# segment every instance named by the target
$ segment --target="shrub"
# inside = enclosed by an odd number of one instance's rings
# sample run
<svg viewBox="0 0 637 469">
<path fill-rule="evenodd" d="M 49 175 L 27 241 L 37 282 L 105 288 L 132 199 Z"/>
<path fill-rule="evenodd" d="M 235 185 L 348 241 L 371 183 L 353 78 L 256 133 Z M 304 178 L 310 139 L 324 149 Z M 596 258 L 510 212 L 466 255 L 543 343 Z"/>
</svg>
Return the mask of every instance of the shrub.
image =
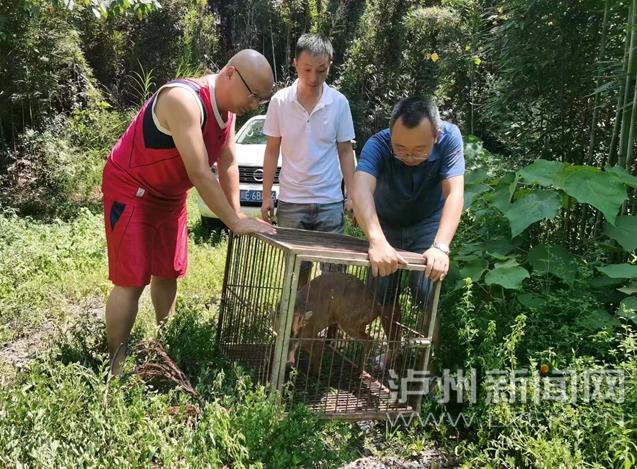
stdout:
<svg viewBox="0 0 637 469">
<path fill-rule="evenodd" d="M 23 214 L 45 218 L 74 216 L 81 206 L 96 206 L 100 204 L 101 196 L 99 192 L 103 168 L 110 149 L 128 123 L 129 114 L 97 109 L 95 110 L 79 110 L 73 113 L 69 119 L 61 114 L 50 120 L 44 130 L 27 129 L 18 139 L 14 149 L 5 151 L 5 159 L 8 163 L 6 174 L 0 183 L 0 199 L 5 206 L 15 207 Z"/>
<path fill-rule="evenodd" d="M 0 16 L 4 19 L 0 36 L 0 126 L 0 145 L 13 143 L 19 134 L 29 128 L 39 130 L 46 120 L 61 112 L 66 113 L 95 99 L 100 95 L 93 85 L 92 73 L 82 53 L 79 35 L 69 22 L 67 11 L 54 8 L 47 2 L 34 2 L 27 0 L 19 0 L 15 2 L 4 2 L 0 8 Z M 0 171 L 6 165 L 0 157 Z"/>
<path fill-rule="evenodd" d="M 165 82 L 178 76 L 201 73 L 206 68 L 216 68 L 221 56 L 217 34 L 217 17 L 206 2 L 185 0 L 169 0 L 161 2 L 162 8 L 153 11 L 141 21 L 134 17 L 118 16 L 105 21 L 96 20 L 88 10 L 78 17 L 75 23 L 83 40 L 83 47 L 88 61 L 93 68 L 96 78 L 109 92 L 110 98 L 123 107 L 139 105 L 141 98 L 136 81 L 136 74 L 150 78 L 149 91 L 153 92 Z"/>
</svg>

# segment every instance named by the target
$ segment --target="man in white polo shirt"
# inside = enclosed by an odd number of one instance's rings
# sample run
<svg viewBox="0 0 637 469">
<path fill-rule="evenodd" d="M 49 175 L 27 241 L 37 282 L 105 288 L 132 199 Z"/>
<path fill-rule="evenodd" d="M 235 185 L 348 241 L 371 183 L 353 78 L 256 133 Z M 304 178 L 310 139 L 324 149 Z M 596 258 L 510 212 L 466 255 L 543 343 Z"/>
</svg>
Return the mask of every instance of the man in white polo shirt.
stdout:
<svg viewBox="0 0 637 469">
<path fill-rule="evenodd" d="M 344 178 L 346 190 L 351 190 L 355 165 L 355 159 L 352 146 L 354 135 L 353 123 L 349 104 L 345 96 L 325 83 L 331 63 L 333 48 L 328 38 L 315 34 L 303 34 L 297 42 L 294 63 L 298 78 L 291 86 L 277 92 L 272 98 L 268 108 L 264 129 L 267 140 L 264 158 L 263 193 L 270 195 L 280 152 L 282 160 L 277 218 L 279 226 L 311 230 L 342 233 L 344 229 L 344 204 L 348 212 L 352 208 L 348 199 L 344 203 L 341 185 Z M 263 219 L 271 223 L 275 204 L 269 197 L 264 197 L 261 209 Z M 303 265 L 299 282 L 299 287 L 307 283 L 310 265 Z"/>
</svg>

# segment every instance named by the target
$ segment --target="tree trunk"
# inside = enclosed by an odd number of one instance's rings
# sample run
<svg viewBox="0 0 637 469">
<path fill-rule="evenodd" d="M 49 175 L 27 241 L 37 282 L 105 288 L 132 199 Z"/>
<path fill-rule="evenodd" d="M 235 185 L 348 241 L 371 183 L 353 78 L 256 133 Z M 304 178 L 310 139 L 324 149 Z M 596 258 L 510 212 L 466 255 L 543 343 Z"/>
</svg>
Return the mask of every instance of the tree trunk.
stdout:
<svg viewBox="0 0 637 469">
<path fill-rule="evenodd" d="M 274 76 L 274 80 L 276 84 L 278 82 L 277 67 L 276 56 L 274 42 L 272 26 L 272 20 L 270 17 L 270 34 L 272 53 L 273 66 Z"/>
</svg>

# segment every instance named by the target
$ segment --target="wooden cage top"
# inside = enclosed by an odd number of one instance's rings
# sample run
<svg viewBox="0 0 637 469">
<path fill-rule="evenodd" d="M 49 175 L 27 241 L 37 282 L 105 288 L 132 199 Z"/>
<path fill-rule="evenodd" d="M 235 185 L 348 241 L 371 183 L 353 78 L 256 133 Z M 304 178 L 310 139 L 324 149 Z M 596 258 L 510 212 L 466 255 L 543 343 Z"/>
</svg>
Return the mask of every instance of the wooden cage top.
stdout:
<svg viewBox="0 0 637 469">
<path fill-rule="evenodd" d="M 272 235 L 256 234 L 254 236 L 286 251 L 301 256 L 310 256 L 328 261 L 333 260 L 361 262 L 369 262 L 368 255 L 369 242 L 365 240 L 342 234 L 277 227 L 277 233 Z M 425 261 L 421 254 L 401 250 L 397 250 L 410 265 L 423 267 Z"/>
</svg>

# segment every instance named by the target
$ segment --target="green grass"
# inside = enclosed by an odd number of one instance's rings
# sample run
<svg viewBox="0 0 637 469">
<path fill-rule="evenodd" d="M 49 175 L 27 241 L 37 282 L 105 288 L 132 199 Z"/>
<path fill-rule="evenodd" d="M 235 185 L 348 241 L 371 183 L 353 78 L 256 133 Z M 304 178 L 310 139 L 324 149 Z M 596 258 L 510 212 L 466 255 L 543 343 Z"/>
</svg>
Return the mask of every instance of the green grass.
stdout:
<svg viewBox="0 0 637 469">
<path fill-rule="evenodd" d="M 208 400 L 194 404 L 178 393 L 159 393 L 150 391 L 139 383 L 114 381 L 106 384 L 105 373 L 97 373 L 76 363 L 51 362 L 36 365 L 20 377 L 20 385 L 0 390 L 0 466 L 13 467 L 20 463 L 35 467 L 146 467 L 158 465 L 165 467 L 284 467 L 320 464 L 330 466 L 346 459 L 347 430 L 343 425 L 323 424 L 299 407 L 286 416 L 280 407 L 262 388 L 252 392 L 242 376 L 234 377 L 234 382 L 227 382 L 220 373 L 209 386 L 212 397 Z M 187 412 L 196 404 L 198 411 L 195 416 Z"/>
<path fill-rule="evenodd" d="M 195 199 L 189 198 L 189 273 L 178 285 L 177 313 L 158 331 L 148 292 L 143 295 L 131 342 L 158 336 L 201 396 L 199 401 L 177 391 L 159 392 L 130 377 L 107 383 L 103 303 L 109 291 L 102 215 L 82 208 L 74 219 L 46 223 L 19 217 L 7 210 L 0 215 L 0 344 L 29 339 L 41 353 L 24 370 L 18 371 L 0 357 L 0 467 L 67 467 L 71 466 L 114 467 L 164 466 L 179 467 L 337 467 L 364 454 L 414 457 L 433 445 L 460 454 L 465 467 L 555 467 L 560 464 L 582 467 L 634 467 L 637 405 L 637 335 L 629 328 L 590 330 L 576 318 L 598 305 L 590 297 L 574 290 L 552 290 L 545 310 L 530 311 L 470 283 L 443 294 L 439 368 L 503 369 L 527 367 L 546 361 L 557 368 L 582 371 L 607 367 L 625 370 L 626 399 L 621 403 L 599 401 L 571 407 L 558 403 L 487 405 L 484 384 L 478 389 L 479 403 L 443 406 L 427 400 L 423 412 L 438 417 L 448 412 L 452 418 L 462 412 L 475 417 L 469 428 L 419 423 L 409 428 L 377 426 L 363 433 L 357 425 L 320 421 L 300 405 L 287 412 L 264 388 L 254 387 L 245 372 L 224 362 L 213 350 L 217 307 L 222 286 L 227 240 L 209 238 L 201 227 Z M 134 357 L 130 357 L 126 366 L 133 367 Z"/>
<path fill-rule="evenodd" d="M 102 213 L 93 213 L 84 208 L 75 219 L 67 222 L 58 220 L 48 223 L 19 217 L 11 212 L 0 213 L 0 269 L 3 273 L 0 280 L 0 345 L 24 336 L 46 324 L 61 324 L 77 313 L 77 306 L 86 298 L 94 298 L 103 303 L 111 287 L 108 277 L 105 239 Z M 204 235 L 199 225 L 196 204 L 192 196 L 189 201 L 189 226 L 192 232 L 189 242 L 190 265 L 188 275 L 178 283 L 178 303 L 209 304 L 211 298 L 219 295 L 222 286 L 226 244 L 224 240 L 213 245 L 202 241 Z M 138 327 L 151 329 L 154 316 L 149 295 L 147 290 L 141 299 Z"/>
<path fill-rule="evenodd" d="M 22 219 L 9 212 L 0 214 L 0 269 L 3 273 L 0 279 L 0 343 L 16 339 L 47 323 L 59 323 L 72 308 L 83 299 L 91 296 L 104 297 L 108 287 L 105 258 L 105 247 L 102 216 L 83 210 L 77 218 L 69 222 L 43 223 L 27 219 Z"/>
<path fill-rule="evenodd" d="M 7 378 L 9 364 L 0 362 L 0 452 L 0 467 L 12 467 L 22 464 L 35 467 L 132 467 L 157 465 L 175 467 L 315 467 L 316 463 L 331 468 L 358 456 L 352 449 L 348 425 L 322 422 L 302 407 L 295 407 L 289 413 L 263 388 L 254 388 L 246 374 L 225 364 L 213 351 L 216 305 L 222 286 L 226 247 L 225 239 L 211 242 L 201 228 L 194 198 L 189 199 L 190 265 L 188 274 L 178 285 L 177 314 L 158 332 L 148 292 L 143 295 L 131 342 L 158 335 L 203 398 L 198 402 L 176 391 L 161 394 L 131 377 L 106 383 L 107 360 L 102 306 L 109 289 L 102 214 L 82 209 L 76 219 L 47 223 L 21 218 L 7 211 L 0 216 L 0 266 L 3 272 L 0 282 L 0 322 L 3 342 L 9 342 L 50 329 L 51 339 L 26 369 Z M 195 417 L 187 413 L 194 405 L 200 410 Z"/>
</svg>

